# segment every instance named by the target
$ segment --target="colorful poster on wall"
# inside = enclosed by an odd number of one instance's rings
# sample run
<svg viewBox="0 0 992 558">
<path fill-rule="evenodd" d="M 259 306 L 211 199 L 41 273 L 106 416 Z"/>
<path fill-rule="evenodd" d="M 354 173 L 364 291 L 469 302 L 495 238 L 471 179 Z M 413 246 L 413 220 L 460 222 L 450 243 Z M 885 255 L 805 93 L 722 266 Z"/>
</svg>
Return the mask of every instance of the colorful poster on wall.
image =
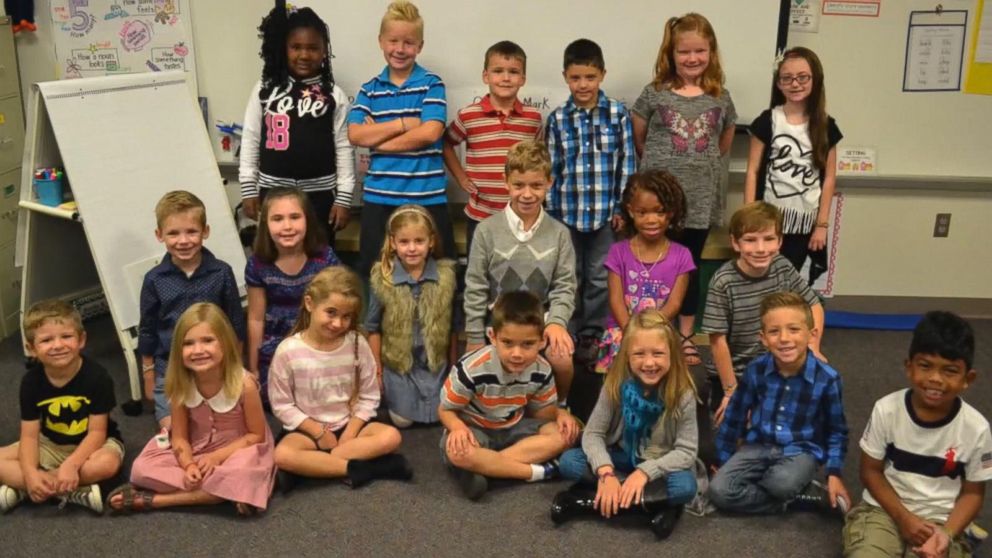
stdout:
<svg viewBox="0 0 992 558">
<path fill-rule="evenodd" d="M 188 0 L 114 0 L 110 2 L 83 0 L 51 0 L 51 13 L 60 78 L 65 79 L 127 73 L 174 70 L 190 72 L 195 82 L 195 60 L 192 45 Z"/>
</svg>

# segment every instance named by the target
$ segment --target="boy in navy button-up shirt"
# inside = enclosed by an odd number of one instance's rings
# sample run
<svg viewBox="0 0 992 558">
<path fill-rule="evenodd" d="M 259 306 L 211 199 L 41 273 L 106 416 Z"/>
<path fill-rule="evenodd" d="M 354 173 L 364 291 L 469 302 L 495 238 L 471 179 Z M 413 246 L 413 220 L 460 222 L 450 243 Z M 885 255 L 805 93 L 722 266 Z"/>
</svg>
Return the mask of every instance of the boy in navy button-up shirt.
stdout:
<svg viewBox="0 0 992 558">
<path fill-rule="evenodd" d="M 203 202 L 193 194 L 185 191 L 174 191 L 166 194 L 156 205 L 156 238 L 166 246 L 168 256 L 145 275 L 140 296 L 140 314 L 138 351 L 142 359 L 145 398 L 155 400 L 155 415 L 161 426 L 167 428 L 171 426 L 169 403 L 164 392 L 164 380 L 174 326 L 180 315 L 195 302 L 210 302 L 216 304 L 226 313 L 239 339 L 243 342 L 246 333 L 245 320 L 237 284 L 231 267 L 217 258 L 201 244 L 210 236 Z"/>
</svg>

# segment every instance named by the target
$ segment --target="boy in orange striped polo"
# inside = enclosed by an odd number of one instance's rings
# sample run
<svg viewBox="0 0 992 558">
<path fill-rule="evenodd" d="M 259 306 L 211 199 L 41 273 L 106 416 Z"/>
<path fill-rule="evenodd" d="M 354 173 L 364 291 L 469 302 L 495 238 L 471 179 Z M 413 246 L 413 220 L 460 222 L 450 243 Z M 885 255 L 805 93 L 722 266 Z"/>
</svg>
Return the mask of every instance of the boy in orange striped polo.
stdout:
<svg viewBox="0 0 992 558">
<path fill-rule="evenodd" d="M 490 92 L 480 100 L 461 109 L 448 126 L 443 147 L 443 156 L 445 165 L 452 177 L 470 197 L 464 211 L 467 217 L 467 252 L 470 250 L 476 224 L 488 217 L 503 210 L 509 199 L 504 172 L 507 150 L 520 141 L 539 139 L 543 136 L 541 114 L 537 109 L 525 105 L 516 97 L 526 81 L 526 54 L 520 46 L 510 41 L 499 41 L 486 51 L 482 78 Z M 463 168 L 454 147 L 464 142 L 466 146 L 465 164 Z"/>
<path fill-rule="evenodd" d="M 445 429 L 440 442 L 442 460 L 456 470 L 462 490 L 470 500 L 480 499 L 488 487 L 487 477 L 515 479 L 531 482 L 553 478 L 558 472 L 556 458 L 576 440 L 580 427 L 572 415 L 557 406 L 557 394 L 550 364 L 542 357 L 544 320 L 542 306 L 537 296 L 525 291 L 515 291 L 500 295 L 493 309 L 492 326 L 487 332 L 492 344 L 466 354 L 454 365 L 442 389 L 439 418 Z"/>
</svg>

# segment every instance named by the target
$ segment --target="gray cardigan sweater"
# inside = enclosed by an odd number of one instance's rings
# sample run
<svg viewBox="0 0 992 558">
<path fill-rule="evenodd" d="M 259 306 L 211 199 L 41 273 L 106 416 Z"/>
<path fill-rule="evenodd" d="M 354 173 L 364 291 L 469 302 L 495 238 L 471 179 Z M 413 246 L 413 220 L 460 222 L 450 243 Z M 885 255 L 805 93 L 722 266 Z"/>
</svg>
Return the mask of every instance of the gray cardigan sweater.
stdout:
<svg viewBox="0 0 992 558">
<path fill-rule="evenodd" d="M 681 414 L 677 420 L 661 418 L 652 430 L 640 456 L 645 460 L 637 466 L 651 480 L 655 480 L 667 474 L 682 470 L 695 470 L 698 445 L 698 431 L 696 417 L 696 396 L 691 392 L 685 394 L 680 403 Z M 613 465 L 607 450 L 611 446 L 621 445 L 624 426 L 620 407 L 612 403 L 604 388 L 589 418 L 582 437 L 582 448 L 594 473 L 603 465 Z"/>
<path fill-rule="evenodd" d="M 465 329 L 468 343 L 484 342 L 487 311 L 502 292 L 526 290 L 536 295 L 547 308 L 546 323 L 566 327 L 574 309 L 577 284 L 575 255 L 568 229 L 546 213 L 532 238 L 526 242 L 520 242 L 514 235 L 504 213 L 500 212 L 480 222 L 476 229 L 465 275 L 464 302 Z M 511 211 L 509 206 L 503 211 Z"/>
</svg>

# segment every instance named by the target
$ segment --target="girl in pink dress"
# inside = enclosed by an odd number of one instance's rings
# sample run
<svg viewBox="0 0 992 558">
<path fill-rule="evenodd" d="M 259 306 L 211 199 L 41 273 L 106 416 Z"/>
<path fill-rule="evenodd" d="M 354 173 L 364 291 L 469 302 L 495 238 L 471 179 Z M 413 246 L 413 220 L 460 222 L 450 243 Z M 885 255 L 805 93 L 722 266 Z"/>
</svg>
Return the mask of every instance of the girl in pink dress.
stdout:
<svg viewBox="0 0 992 558">
<path fill-rule="evenodd" d="M 266 507 L 273 488 L 275 473 L 273 439 L 263 413 L 259 389 L 252 376 L 243 369 L 236 336 L 221 308 L 209 303 L 196 303 L 184 312 L 176 325 L 168 365 L 165 390 L 172 409 L 172 429 L 170 437 L 157 436 L 150 440 L 132 466 L 131 481 L 110 493 L 107 503 L 111 510 L 118 512 L 144 511 L 171 506 L 215 504 L 225 501 L 232 501 L 240 515 L 250 515 Z"/>
</svg>

